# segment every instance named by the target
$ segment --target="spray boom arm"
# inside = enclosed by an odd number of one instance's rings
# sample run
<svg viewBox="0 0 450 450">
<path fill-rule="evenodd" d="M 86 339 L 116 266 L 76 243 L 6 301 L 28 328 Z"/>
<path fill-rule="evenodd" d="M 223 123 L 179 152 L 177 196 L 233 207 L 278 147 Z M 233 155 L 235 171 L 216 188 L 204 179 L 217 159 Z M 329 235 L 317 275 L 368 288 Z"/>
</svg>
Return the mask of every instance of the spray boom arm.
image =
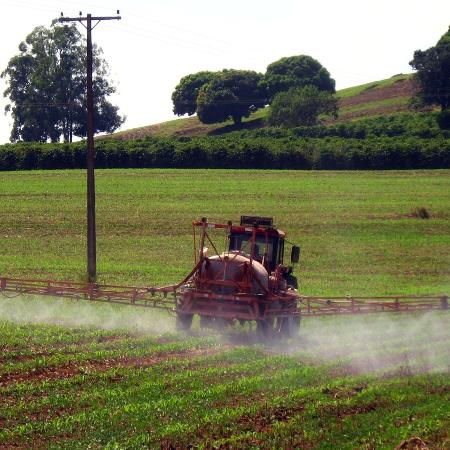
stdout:
<svg viewBox="0 0 450 450">
<path fill-rule="evenodd" d="M 191 272 L 178 284 L 160 287 L 138 287 L 109 285 L 89 284 L 61 281 L 16 279 L 12 278 L 0 277 L 0 295 L 10 298 L 25 294 L 32 295 L 61 297 L 76 300 L 82 300 L 163 309 L 170 311 L 176 311 L 178 294 L 180 289 L 201 266 L 204 259 L 200 259 Z M 376 312 L 402 312 L 425 311 L 440 309 L 448 309 L 448 296 L 398 296 L 376 297 L 324 297 L 298 296 L 297 301 L 301 310 L 302 316 L 316 316 L 342 314 L 354 314 Z"/>
</svg>

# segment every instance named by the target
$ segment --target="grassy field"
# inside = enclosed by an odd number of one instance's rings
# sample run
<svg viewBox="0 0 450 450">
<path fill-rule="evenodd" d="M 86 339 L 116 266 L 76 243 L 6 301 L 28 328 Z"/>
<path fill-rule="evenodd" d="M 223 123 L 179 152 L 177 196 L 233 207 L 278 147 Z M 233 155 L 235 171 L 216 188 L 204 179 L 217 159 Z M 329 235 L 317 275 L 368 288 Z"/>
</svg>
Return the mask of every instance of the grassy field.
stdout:
<svg viewBox="0 0 450 450">
<path fill-rule="evenodd" d="M 174 333 L 174 318 L 166 313 L 79 301 L 26 297 L 0 298 L 0 448 L 136 449 L 143 448 L 392 449 L 402 441 L 418 435 L 432 449 L 449 449 L 450 409 L 450 316 L 447 311 L 418 314 L 304 318 L 298 338 L 259 345 L 253 330 L 230 329 L 221 334 L 199 329 L 197 322 L 190 336 Z M 300 289 L 305 294 L 332 294 L 449 293 L 450 171 L 382 172 L 221 171 L 217 170 L 105 170 L 97 172 L 98 242 L 98 275 L 101 282 L 155 285 L 180 280 L 192 266 L 191 220 L 204 216 L 214 220 L 239 220 L 239 214 L 273 215 L 290 240 L 301 244 Z M 82 280 L 84 276 L 85 244 L 85 176 L 84 171 L 0 172 L 0 275 Z M 421 220 L 416 210 L 425 206 L 432 217 Z"/>
<path fill-rule="evenodd" d="M 407 105 L 410 100 L 410 97 L 398 97 L 385 99 L 377 101 L 372 101 L 369 103 L 363 103 L 350 106 L 343 107 L 339 110 L 342 115 L 346 115 L 348 113 L 352 113 L 364 111 L 368 112 L 385 107 L 393 106 L 398 106 L 402 105 L 406 108 Z"/>
<path fill-rule="evenodd" d="M 211 220 L 238 221 L 241 214 L 274 216 L 276 224 L 287 232 L 289 239 L 302 246 L 302 259 L 296 270 L 300 277 L 301 293 L 312 295 L 448 293 L 450 285 L 449 258 L 450 234 L 450 171 L 324 172 L 279 171 L 173 170 L 103 170 L 97 172 L 98 281 L 126 284 L 153 285 L 179 281 L 192 268 L 193 254 L 190 222 L 205 216 Z M 85 172 L 63 171 L 0 172 L 0 207 L 2 214 L 0 225 L 0 275 L 79 280 L 84 280 L 85 273 Z M 431 219 L 420 219 L 416 210 L 424 206 L 431 215 Z"/>
<path fill-rule="evenodd" d="M 157 124 L 125 130 L 117 132 L 111 136 L 115 139 L 122 139 L 127 140 L 144 138 L 147 136 L 167 137 L 176 135 L 179 136 L 198 136 L 210 134 L 220 134 L 237 129 L 248 128 L 258 128 L 264 126 L 264 121 L 268 115 L 269 108 L 265 108 L 259 110 L 252 114 L 247 118 L 243 117 L 241 126 L 236 128 L 232 120 L 214 124 L 203 124 L 196 116 L 190 117 L 185 117 L 167 121 Z M 109 134 L 105 136 L 101 136 L 97 139 L 102 139 L 109 138 Z"/>
<path fill-rule="evenodd" d="M 376 81 L 360 85 L 339 90 L 337 93 L 338 97 L 342 99 L 346 99 L 360 95 L 369 90 L 379 89 L 384 88 L 390 87 L 396 83 L 403 80 L 407 80 L 412 78 L 412 74 L 400 74 L 391 77 L 387 79 Z"/>
</svg>

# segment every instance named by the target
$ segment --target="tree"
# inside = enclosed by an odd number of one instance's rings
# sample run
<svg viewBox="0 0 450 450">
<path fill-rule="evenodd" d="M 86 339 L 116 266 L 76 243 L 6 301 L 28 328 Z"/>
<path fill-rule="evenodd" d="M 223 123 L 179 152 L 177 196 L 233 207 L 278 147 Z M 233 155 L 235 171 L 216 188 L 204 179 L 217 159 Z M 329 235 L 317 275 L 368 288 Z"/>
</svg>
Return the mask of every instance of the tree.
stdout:
<svg viewBox="0 0 450 450">
<path fill-rule="evenodd" d="M 316 125 L 320 115 L 330 115 L 337 118 L 338 106 L 338 100 L 329 92 L 320 90 L 315 86 L 306 86 L 302 88 L 292 88 L 287 91 L 276 94 L 271 105 L 268 120 L 270 125 L 275 126 L 293 127 L 298 126 L 307 126 Z"/>
<path fill-rule="evenodd" d="M 284 57 L 270 64 L 267 68 L 262 86 L 266 88 L 270 101 L 277 93 L 287 91 L 291 88 L 297 87 L 300 88 L 309 85 L 315 86 L 320 90 L 335 93 L 335 80 L 331 78 L 330 73 L 318 61 L 307 55 L 297 55 L 299 56 Z"/>
<path fill-rule="evenodd" d="M 450 107 L 450 26 L 449 29 L 440 39 L 435 46 L 424 51 L 418 50 L 415 51 L 413 60 L 409 63 L 416 71 L 414 78 L 418 86 L 418 91 L 415 97 L 416 104 L 420 106 L 429 105 L 440 105 L 442 112 Z"/>
<path fill-rule="evenodd" d="M 200 88 L 197 99 L 197 113 L 201 122 L 206 123 L 213 123 L 222 122 L 232 118 L 235 124 L 240 124 L 243 117 L 247 117 L 253 112 L 260 108 L 264 107 L 266 103 L 265 92 L 260 86 L 263 75 L 253 71 L 237 70 L 224 70 L 216 75 L 211 81 Z"/>
<path fill-rule="evenodd" d="M 36 27 L 19 46 L 19 54 L 11 58 L 1 77 L 6 78 L 7 86 L 3 96 L 8 97 L 11 103 L 4 109 L 12 114 L 13 126 L 10 140 L 14 142 L 19 140 L 44 142 L 48 140 L 55 142 L 62 136 L 65 141 L 72 141 L 73 135 L 81 137 L 86 136 L 86 47 L 85 42 L 75 25 L 58 26 L 54 24 L 51 28 Z M 118 113 L 118 108 L 105 99 L 116 91 L 108 80 L 108 66 L 101 56 L 101 49 L 94 46 L 93 88 L 94 92 L 94 132 L 113 132 L 125 121 Z"/>
<path fill-rule="evenodd" d="M 188 75 L 182 78 L 172 94 L 173 110 L 174 113 L 180 116 L 185 114 L 192 115 L 197 111 L 197 98 L 200 88 L 211 81 L 217 74 L 216 72 L 203 71 Z"/>
</svg>

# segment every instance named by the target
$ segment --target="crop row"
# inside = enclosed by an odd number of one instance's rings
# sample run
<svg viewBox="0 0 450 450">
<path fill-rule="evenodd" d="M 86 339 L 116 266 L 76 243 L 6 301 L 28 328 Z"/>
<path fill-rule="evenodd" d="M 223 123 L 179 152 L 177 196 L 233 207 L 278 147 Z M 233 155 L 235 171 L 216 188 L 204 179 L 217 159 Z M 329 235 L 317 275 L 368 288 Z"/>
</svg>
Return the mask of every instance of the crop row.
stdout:
<svg viewBox="0 0 450 450">
<path fill-rule="evenodd" d="M 25 385 L 15 386 L 22 394 L 23 403 L 11 404 L 12 387 L 0 391 L 5 400 L 0 411 L 8 426 L 0 433 L 0 444 L 18 443 L 35 445 L 44 442 L 57 448 L 85 448 L 89 445 L 129 448 L 153 447 L 161 443 L 178 448 L 189 445 L 216 446 L 227 444 L 242 448 L 265 444 L 269 448 L 328 446 L 337 442 L 350 448 L 359 448 L 371 442 L 378 447 L 392 447 L 402 439 L 414 434 L 444 443 L 443 435 L 448 426 L 448 407 L 441 389 L 448 389 L 448 378 L 444 375 L 417 376 L 406 379 L 378 379 L 372 376 L 349 377 L 332 379 L 327 368 L 306 365 L 297 359 L 283 356 L 266 356 L 263 352 L 248 348 L 229 350 L 210 360 L 204 358 L 192 359 L 187 367 L 186 362 L 174 361 L 171 372 L 165 363 L 142 369 L 120 368 L 101 374 L 93 373 L 70 380 L 52 380 L 32 387 L 35 393 L 42 389 L 42 394 L 29 398 L 31 392 L 23 389 Z M 355 420 L 359 425 L 351 429 Z"/>
<path fill-rule="evenodd" d="M 420 371 L 425 366 L 434 370 L 446 369 L 450 363 L 446 349 L 450 341 L 450 336 L 447 331 L 450 324 L 448 314 L 439 311 L 423 315 L 378 316 L 370 317 L 306 318 L 302 326 L 301 339 L 289 343 L 289 351 L 304 359 L 308 357 L 329 361 L 338 360 L 342 364 L 362 370 L 391 370 L 394 364 L 407 364 L 412 371 Z M 134 335 L 126 331 L 112 331 L 92 330 L 84 328 L 67 329 L 56 326 L 40 325 L 17 325 L 5 322 L 0 324 L 0 335 L 4 336 L 2 346 L 0 378 L 8 378 L 12 375 L 34 373 L 45 369 L 100 362 L 119 364 L 126 359 L 159 357 L 173 354 L 180 355 L 187 351 L 212 349 L 221 343 L 217 336 L 192 336 L 188 338 L 173 333 L 162 336 Z M 274 351 L 285 351 L 284 345 L 274 342 Z"/>
<path fill-rule="evenodd" d="M 93 362 L 100 363 L 104 361 L 109 364 L 113 361 L 120 361 L 124 359 L 149 358 L 167 357 L 171 354 L 182 354 L 190 350 L 212 347 L 213 343 L 209 339 L 203 338 L 192 338 L 179 342 L 172 342 L 151 346 L 149 340 L 123 342 L 113 348 L 99 348 L 96 346 L 78 349 L 81 351 L 74 351 L 73 349 L 65 350 L 51 354 L 18 361 L 3 362 L 0 371 L 0 382 L 3 378 L 7 379 L 14 374 L 31 374 L 42 371 L 46 369 L 53 369 L 70 365 L 80 365 Z"/>
<path fill-rule="evenodd" d="M 19 324 L 11 322 L 0 322 L 0 334 L 2 337 L 2 347 L 18 351 L 34 349 L 36 345 L 50 350 L 54 347 L 72 345 L 80 345 L 83 343 L 97 343 L 110 340 L 115 337 L 126 338 L 131 334 L 124 330 L 106 330 L 79 328 L 64 328 L 60 326 L 46 324 L 44 325 L 35 324 L 31 325 L 29 323 L 23 324 Z M 27 298 L 28 302 L 32 300 Z M 12 301 L 17 302 L 17 300 Z"/>
<path fill-rule="evenodd" d="M 140 141 L 123 141 L 101 140 L 96 143 L 96 167 L 101 168 L 150 168 L 154 167 L 195 168 L 248 168 L 271 169 L 416 169 L 426 168 L 433 169 L 450 167 L 450 140 L 442 138 L 430 139 L 422 139 L 415 137 L 380 137 L 361 139 L 332 137 L 322 138 L 307 138 L 290 135 L 278 137 L 243 137 L 157 138 L 151 138 Z M 70 144 L 44 144 L 30 143 L 8 144 L 0 146 L 0 170 L 60 169 L 85 167 L 86 151 L 85 142 Z"/>
<path fill-rule="evenodd" d="M 403 439 L 419 434 L 432 448 L 445 448 L 448 438 L 450 412 L 448 404 L 449 380 L 448 330 L 450 317 L 445 310 L 422 315 L 416 314 L 343 317 L 304 318 L 299 338 L 283 342 L 272 342 L 264 346 L 231 344 L 232 334 L 205 333 L 187 337 L 179 334 L 149 335 L 136 334 L 130 330 L 97 331 L 89 328 L 67 328 L 37 324 L 0 323 L 0 337 L 4 332 L 7 354 L 11 351 L 18 359 L 10 359 L 4 375 L 11 374 L 0 382 L 0 446 L 15 445 L 52 448 L 172 448 L 194 447 L 279 448 L 374 448 L 393 448 Z M 47 358 L 37 355 L 35 359 L 27 350 L 27 336 L 33 348 L 44 350 L 46 344 L 52 354 Z"/>
<path fill-rule="evenodd" d="M 121 401 L 128 403 L 134 401 L 137 391 L 141 392 L 145 389 L 154 393 L 162 398 L 165 390 L 168 394 L 182 396 L 184 392 L 199 391 L 203 388 L 212 389 L 217 384 L 226 382 L 231 384 L 244 377 L 250 377 L 259 372 L 268 374 L 299 365 L 292 361 L 279 357 L 264 357 L 260 354 L 252 355 L 247 351 L 245 361 L 233 361 L 233 350 L 226 352 L 222 352 L 219 359 L 211 360 L 204 358 L 176 359 L 169 369 L 165 364 L 134 368 L 120 367 L 110 369 L 105 372 L 93 371 L 84 375 L 78 375 L 68 378 L 65 384 L 48 381 L 44 384 L 35 383 L 32 387 L 35 395 L 31 395 L 31 391 L 21 392 L 22 400 L 26 398 L 26 402 L 22 401 L 15 404 L 12 409 L 7 400 L 0 408 L 0 414 L 11 424 L 15 426 L 28 422 L 25 418 L 33 414 L 42 414 L 44 410 L 48 418 L 51 414 L 56 417 L 60 408 L 69 409 L 75 402 L 85 407 L 92 407 L 106 399 L 121 396 Z M 120 389 L 116 389 L 113 382 L 120 382 Z M 9 401 L 10 405 L 14 399 L 10 390 Z M 161 367 L 166 367 L 164 372 Z"/>
</svg>

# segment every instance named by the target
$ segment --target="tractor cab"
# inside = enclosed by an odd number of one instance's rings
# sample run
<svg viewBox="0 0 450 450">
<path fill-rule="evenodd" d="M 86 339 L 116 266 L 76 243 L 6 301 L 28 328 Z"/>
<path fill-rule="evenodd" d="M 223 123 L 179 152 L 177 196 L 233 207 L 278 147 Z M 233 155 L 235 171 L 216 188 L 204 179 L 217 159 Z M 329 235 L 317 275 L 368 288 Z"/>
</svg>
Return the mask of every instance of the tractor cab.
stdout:
<svg viewBox="0 0 450 450">
<path fill-rule="evenodd" d="M 282 231 L 273 227 L 273 219 L 268 217 L 246 216 L 241 216 L 240 226 L 231 226 L 229 237 L 229 251 L 238 251 L 242 253 L 247 254 L 262 264 L 267 270 L 270 273 L 275 270 L 277 266 L 283 264 L 284 256 L 285 233 Z M 291 258 L 291 262 L 298 262 L 299 248 L 294 246 Z M 295 254 L 296 258 L 292 259 Z"/>
</svg>

